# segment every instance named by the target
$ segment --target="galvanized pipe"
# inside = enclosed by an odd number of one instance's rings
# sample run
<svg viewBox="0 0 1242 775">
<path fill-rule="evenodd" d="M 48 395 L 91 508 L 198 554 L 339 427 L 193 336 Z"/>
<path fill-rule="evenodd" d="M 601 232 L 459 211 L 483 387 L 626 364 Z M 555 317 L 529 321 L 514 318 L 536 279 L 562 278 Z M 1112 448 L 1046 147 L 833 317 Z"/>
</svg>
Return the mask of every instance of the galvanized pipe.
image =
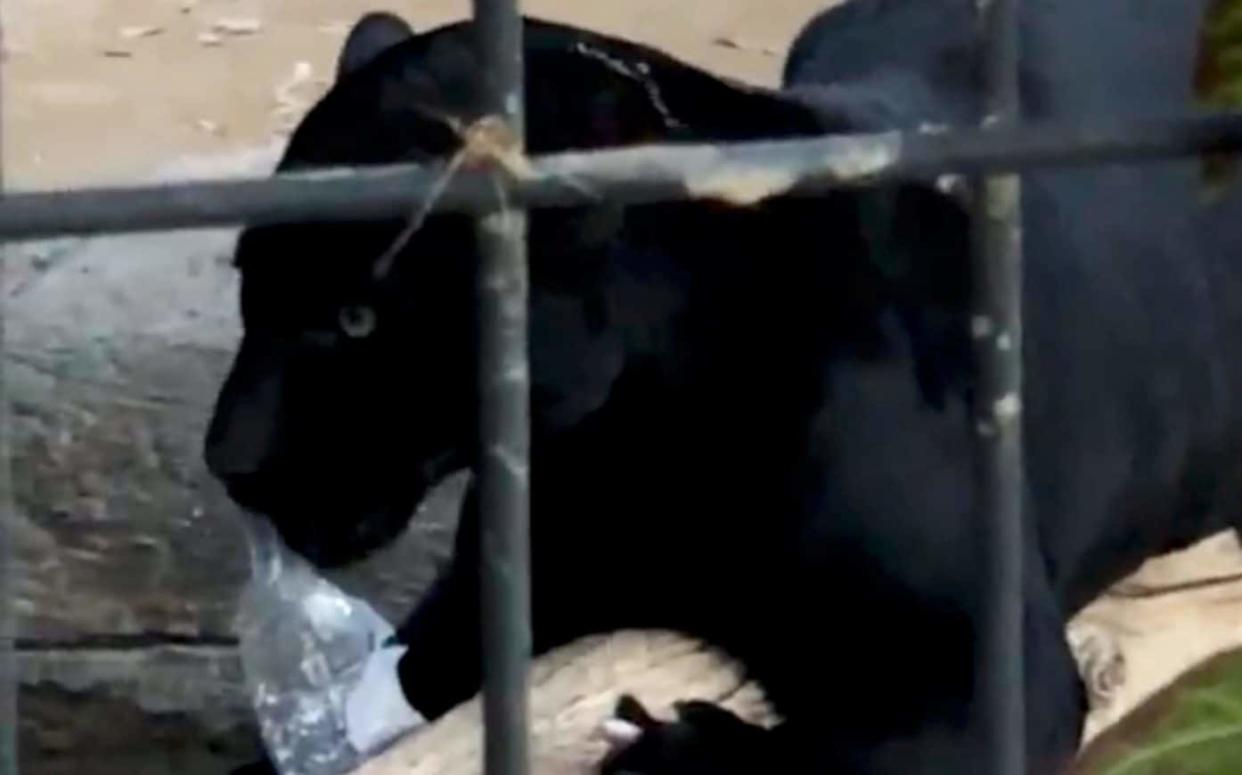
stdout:
<svg viewBox="0 0 1242 775">
<path fill-rule="evenodd" d="M 1023 631 L 1022 528 L 1024 482 L 1022 420 L 1022 274 L 1021 181 L 1016 173 L 990 175 L 978 181 L 974 203 L 972 288 L 973 304 L 972 329 L 975 359 L 976 508 L 980 522 L 981 571 L 979 589 L 982 601 L 977 672 L 979 722 L 988 742 L 987 775 L 1022 775 L 1026 771 Z M 983 62 L 983 131 L 999 131 L 1017 125 L 1021 116 L 1018 68 L 1020 48 L 1019 0 L 979 0 Z"/>
<path fill-rule="evenodd" d="M 531 175 L 497 183 L 486 173 L 464 170 L 447 185 L 434 204 L 434 211 L 483 213 L 496 210 L 499 189 L 513 208 L 551 207 L 598 202 L 643 203 L 756 194 L 755 180 L 767 180 L 769 193 L 810 194 L 833 188 L 859 187 L 914 175 L 993 172 L 1175 158 L 1210 151 L 1242 151 L 1242 113 L 1225 113 L 1208 116 L 1066 124 L 1037 124 L 935 133 L 857 135 L 725 144 L 643 146 L 623 149 L 554 154 L 531 159 Z M 319 170 L 266 177 L 144 186 L 15 193 L 0 197 L 0 240 L 28 239 L 60 235 L 160 230 L 228 225 L 404 217 L 435 188 L 442 170 L 413 164 Z"/>
<path fill-rule="evenodd" d="M 529 380 L 527 341 L 527 216 L 523 210 L 500 209 L 481 215 L 475 228 L 479 261 L 476 272 L 478 360 L 477 377 L 479 407 L 477 462 L 481 548 L 481 613 L 485 771 L 489 775 L 525 775 L 529 772 L 528 717 L 529 662 L 531 654 L 529 532 Z M 503 143 L 502 153 L 521 154 L 524 150 L 522 21 L 515 0 L 474 0 L 474 14 L 481 114 L 503 121 L 492 139 Z"/>
</svg>

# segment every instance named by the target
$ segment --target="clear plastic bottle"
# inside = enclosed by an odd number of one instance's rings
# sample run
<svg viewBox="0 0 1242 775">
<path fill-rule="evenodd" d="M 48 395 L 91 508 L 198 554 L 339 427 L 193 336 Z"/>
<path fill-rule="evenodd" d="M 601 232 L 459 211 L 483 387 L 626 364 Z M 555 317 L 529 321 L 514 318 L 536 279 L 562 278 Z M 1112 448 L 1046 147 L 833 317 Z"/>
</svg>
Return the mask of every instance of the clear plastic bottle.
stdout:
<svg viewBox="0 0 1242 775">
<path fill-rule="evenodd" d="M 392 634 L 392 626 L 364 601 L 350 596 L 316 573 L 307 561 L 287 548 L 267 519 L 242 515 L 250 545 L 252 575 L 239 603 L 238 628 L 243 668 L 262 736 L 271 760 L 282 775 L 339 775 L 356 769 L 372 751 L 359 751 L 351 740 L 347 707 L 370 661 Z"/>
</svg>

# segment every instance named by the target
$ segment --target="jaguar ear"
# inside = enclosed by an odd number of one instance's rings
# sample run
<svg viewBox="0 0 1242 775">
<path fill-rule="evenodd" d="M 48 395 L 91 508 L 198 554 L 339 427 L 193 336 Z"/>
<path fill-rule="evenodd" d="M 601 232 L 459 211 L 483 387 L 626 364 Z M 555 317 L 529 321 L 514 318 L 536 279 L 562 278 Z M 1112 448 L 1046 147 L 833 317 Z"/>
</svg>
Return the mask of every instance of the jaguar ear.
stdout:
<svg viewBox="0 0 1242 775">
<path fill-rule="evenodd" d="M 404 20 L 390 13 L 384 12 L 372 12 L 360 19 L 350 32 L 338 58 L 337 79 L 353 74 L 364 67 L 385 51 L 392 47 L 413 37 L 415 32 Z"/>
</svg>

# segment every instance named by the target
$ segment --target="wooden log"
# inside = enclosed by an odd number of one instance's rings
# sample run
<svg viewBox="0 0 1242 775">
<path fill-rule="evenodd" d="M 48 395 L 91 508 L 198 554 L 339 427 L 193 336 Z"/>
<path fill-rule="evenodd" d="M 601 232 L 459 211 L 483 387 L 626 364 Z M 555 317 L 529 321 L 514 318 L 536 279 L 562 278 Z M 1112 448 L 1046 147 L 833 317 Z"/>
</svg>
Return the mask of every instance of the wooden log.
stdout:
<svg viewBox="0 0 1242 775">
<path fill-rule="evenodd" d="M 586 638 L 541 657 L 534 664 L 531 677 L 532 772 L 542 775 L 587 775 L 604 756 L 609 746 L 600 733 L 601 724 L 610 717 L 621 694 L 632 694 L 657 717 L 672 718 L 672 703 L 690 698 L 718 702 L 748 721 L 770 726 L 777 720 L 756 685 L 745 680 L 736 662 L 692 639 L 663 631 L 628 631 Z M 477 696 L 429 726 L 420 729 L 356 771 L 355 775 L 479 775 L 481 771 L 482 734 L 480 700 Z"/>
<path fill-rule="evenodd" d="M 1226 577 L 1237 572 L 1241 558 L 1236 537 L 1228 531 L 1182 551 L 1149 561 L 1142 569 L 1078 615 L 1066 631 L 1089 691 L 1093 706 L 1084 731 L 1085 746 L 1152 694 L 1206 657 L 1242 645 L 1242 626 L 1233 614 L 1242 580 L 1146 597 L 1133 597 L 1126 589 L 1174 588 L 1189 577 Z M 658 717 L 670 718 L 672 703 L 685 699 L 714 700 L 752 722 L 770 725 L 776 720 L 757 685 L 745 681 L 738 664 L 699 642 L 667 632 L 632 631 L 584 639 L 538 659 L 533 667 L 531 704 L 533 771 L 541 775 L 587 775 L 608 749 L 598 730 L 623 692 L 634 695 Z M 357 771 L 356 775 L 476 775 L 481 772 L 480 708 L 477 697 L 407 738 Z"/>
</svg>

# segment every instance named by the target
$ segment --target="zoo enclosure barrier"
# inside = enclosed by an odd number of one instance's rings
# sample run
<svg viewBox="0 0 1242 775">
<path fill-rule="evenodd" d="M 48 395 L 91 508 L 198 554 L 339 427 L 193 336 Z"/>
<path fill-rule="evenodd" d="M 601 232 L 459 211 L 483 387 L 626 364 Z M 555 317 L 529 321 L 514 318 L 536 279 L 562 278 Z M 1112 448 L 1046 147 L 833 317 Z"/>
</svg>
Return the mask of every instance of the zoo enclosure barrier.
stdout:
<svg viewBox="0 0 1242 775">
<path fill-rule="evenodd" d="M 767 196 L 800 196 L 835 188 L 870 186 L 913 175 L 956 173 L 975 175 L 972 314 L 984 324 L 975 328 L 976 412 L 976 500 L 980 530 L 987 537 L 979 561 L 986 600 L 979 666 L 980 718 L 989 733 L 989 775 L 1020 775 L 1024 769 L 1020 561 L 1021 425 L 1021 170 L 1036 168 L 1182 157 L 1198 153 L 1242 151 L 1242 113 L 1079 124 L 1019 125 L 1017 0 L 979 0 L 979 30 L 983 36 L 984 112 L 981 127 L 942 133 L 891 133 L 719 144 L 649 146 L 547 155 L 530 159 L 520 175 L 501 175 L 503 164 L 463 171 L 442 185 L 437 170 L 408 165 L 303 172 L 262 179 L 192 182 L 171 185 L 17 193 L 0 196 L 0 242 L 56 236 L 245 224 L 407 216 L 412 208 L 476 214 L 481 266 L 476 296 L 479 325 L 480 461 L 485 758 L 487 775 L 528 775 L 527 694 L 531 639 L 529 615 L 529 432 L 526 339 L 526 209 L 598 202 L 640 203 L 710 198 L 745 206 Z M 522 154 L 524 149 L 522 26 L 516 0 L 473 0 L 485 112 L 492 124 L 493 154 Z M 10 490 L 6 431 L 0 434 L 0 656 L 0 775 L 16 774 L 16 708 Z M 768 190 L 732 186 L 730 181 L 773 180 Z"/>
</svg>

